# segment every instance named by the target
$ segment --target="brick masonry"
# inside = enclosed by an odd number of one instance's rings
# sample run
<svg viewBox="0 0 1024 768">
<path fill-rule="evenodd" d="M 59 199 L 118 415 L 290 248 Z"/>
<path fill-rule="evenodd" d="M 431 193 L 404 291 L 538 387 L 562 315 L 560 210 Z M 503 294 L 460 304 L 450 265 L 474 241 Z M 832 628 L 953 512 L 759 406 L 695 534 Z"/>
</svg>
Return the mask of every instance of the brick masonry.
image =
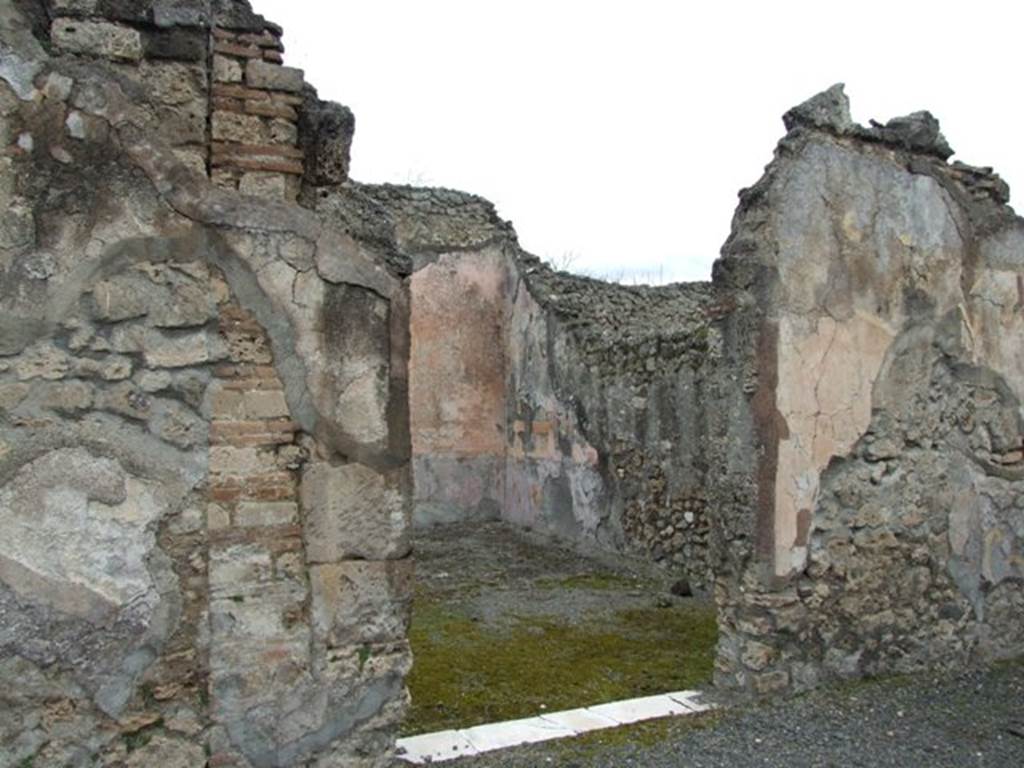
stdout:
<svg viewBox="0 0 1024 768">
<path fill-rule="evenodd" d="M 299 138 L 298 123 L 304 85 L 302 70 L 283 66 L 283 46 L 278 33 L 269 27 L 259 34 L 214 27 L 212 31 L 212 78 L 210 120 L 212 142 L 210 160 L 212 181 L 220 186 L 237 189 L 244 193 L 293 200 L 297 196 L 303 169 L 303 153 L 298 147 Z"/>
</svg>

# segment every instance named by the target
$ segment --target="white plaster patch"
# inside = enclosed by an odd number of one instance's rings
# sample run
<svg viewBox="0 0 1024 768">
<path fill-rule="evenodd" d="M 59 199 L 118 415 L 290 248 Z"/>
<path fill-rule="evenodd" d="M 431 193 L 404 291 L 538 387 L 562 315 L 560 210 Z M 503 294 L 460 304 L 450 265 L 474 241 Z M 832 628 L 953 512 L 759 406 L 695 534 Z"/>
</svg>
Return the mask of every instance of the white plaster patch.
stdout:
<svg viewBox="0 0 1024 768">
<path fill-rule="evenodd" d="M 38 593 L 27 596 L 50 603 L 57 602 L 48 591 L 63 584 L 78 589 L 83 588 L 115 606 L 123 606 L 154 594 L 154 585 L 145 562 L 155 545 L 155 534 L 150 524 L 160 518 L 165 509 L 151 486 L 127 474 L 116 461 L 93 456 L 83 449 L 62 449 L 49 453 L 22 467 L 15 479 L 0 491 L 0 555 L 40 577 Z"/>
<path fill-rule="evenodd" d="M 833 456 L 845 455 L 868 427 L 871 415 L 872 387 L 896 333 L 879 318 L 856 311 L 848 319 L 837 321 L 827 315 L 810 322 L 798 317 L 786 317 L 779 325 L 779 377 L 776 395 L 778 409 L 788 428 L 788 437 L 779 443 L 776 481 L 775 566 L 779 575 L 801 570 L 806 565 L 806 549 L 799 541 L 798 521 L 801 510 L 811 514 L 816 504 L 820 474 Z"/>
</svg>

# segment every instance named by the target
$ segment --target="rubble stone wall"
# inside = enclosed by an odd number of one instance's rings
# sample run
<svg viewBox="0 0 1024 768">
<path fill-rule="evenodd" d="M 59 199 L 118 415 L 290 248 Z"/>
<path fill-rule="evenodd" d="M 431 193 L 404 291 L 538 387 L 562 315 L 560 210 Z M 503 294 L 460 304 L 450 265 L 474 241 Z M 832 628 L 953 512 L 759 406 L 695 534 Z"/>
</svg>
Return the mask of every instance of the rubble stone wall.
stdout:
<svg viewBox="0 0 1024 768">
<path fill-rule="evenodd" d="M 708 517 L 704 501 L 704 433 L 701 396 L 711 318 L 717 309 L 709 283 L 666 287 L 622 286 L 556 272 L 520 249 L 503 228 L 483 221 L 469 233 L 429 227 L 430 244 L 412 238 L 403 245 L 413 254 L 412 297 L 411 413 L 416 519 L 423 524 L 454 520 L 499 518 L 583 544 L 635 553 L 671 568 L 696 586 L 710 586 L 707 564 Z M 411 201 L 396 205 L 400 191 L 389 190 L 386 204 L 398 231 L 411 231 L 426 218 Z M 472 210 L 477 201 L 468 198 L 449 202 Z"/>
<path fill-rule="evenodd" d="M 741 396 L 723 375 L 716 383 L 713 426 L 719 471 L 709 484 L 717 515 L 712 560 L 721 617 L 717 682 L 761 692 L 810 687 L 824 680 L 965 664 L 1018 654 L 1024 639 L 1021 487 L 1024 435 L 1020 412 L 1024 225 L 1007 205 L 1008 189 L 991 170 L 945 162 L 951 152 L 930 114 L 919 113 L 866 129 L 852 123 L 841 87 L 835 87 L 786 114 L 788 131 L 763 179 L 743 194 L 730 239 L 716 268 L 715 283 L 731 292 L 738 308 L 720 321 L 725 353 L 736 363 L 745 394 Z"/>
<path fill-rule="evenodd" d="M 509 454 L 505 516 L 566 537 L 636 554 L 666 566 L 699 588 L 711 585 L 707 564 L 708 511 L 704 499 L 706 465 L 702 399 L 705 368 L 711 364 L 709 327 L 716 305 L 710 284 L 687 284 L 658 287 L 617 285 L 555 272 L 532 257 L 520 255 L 516 262 L 509 341 Z"/>
<path fill-rule="evenodd" d="M 201 766 L 386 765 L 407 698 L 403 680 L 411 662 L 406 636 L 412 583 L 407 375 L 408 288 L 386 254 L 351 236 L 343 223 L 290 201 L 331 189 L 346 177 L 351 121 L 346 109 L 320 102 L 297 73 L 279 65 L 279 31 L 241 3 L 176 0 L 134 3 L 57 0 L 0 5 L 0 211 L 0 671 L 0 763 L 14 765 Z M 236 117 L 264 131 L 273 152 L 250 152 L 259 136 L 220 133 Z M 222 84 L 244 58 L 245 100 L 226 102 Z M 287 169 L 270 168 L 281 155 L 296 159 Z"/>
</svg>

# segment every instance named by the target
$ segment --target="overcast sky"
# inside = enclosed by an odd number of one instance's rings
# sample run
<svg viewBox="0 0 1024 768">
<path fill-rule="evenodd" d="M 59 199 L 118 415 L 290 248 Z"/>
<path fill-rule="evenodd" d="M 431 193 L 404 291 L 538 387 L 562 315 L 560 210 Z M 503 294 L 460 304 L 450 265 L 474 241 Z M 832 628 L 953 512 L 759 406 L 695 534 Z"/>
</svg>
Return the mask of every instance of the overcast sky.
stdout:
<svg viewBox="0 0 1024 768">
<path fill-rule="evenodd" d="M 738 189 L 756 182 L 782 132 L 783 111 L 836 82 L 846 82 L 854 118 L 862 123 L 929 108 L 941 121 L 945 135 L 963 162 L 994 166 L 1011 185 L 1024 183 L 1024 60 L 1019 2 L 877 2 L 684 2 L 573 0 L 351 0 L 253 0 L 256 10 L 285 27 L 286 64 L 301 67 L 322 97 L 349 105 L 357 116 L 351 175 L 361 181 L 446 186 L 487 196 L 514 225 L 525 249 L 559 262 L 571 253 L 575 269 L 599 276 L 685 280 L 705 279 L 729 229 Z"/>
</svg>

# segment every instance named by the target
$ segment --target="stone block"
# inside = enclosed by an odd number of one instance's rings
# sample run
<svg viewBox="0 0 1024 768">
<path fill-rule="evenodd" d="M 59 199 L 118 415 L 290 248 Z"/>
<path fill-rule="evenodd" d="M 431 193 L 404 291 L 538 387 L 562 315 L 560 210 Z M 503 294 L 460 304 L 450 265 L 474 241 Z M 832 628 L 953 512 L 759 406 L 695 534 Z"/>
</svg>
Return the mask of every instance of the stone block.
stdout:
<svg viewBox="0 0 1024 768">
<path fill-rule="evenodd" d="M 39 378 L 53 381 L 64 378 L 70 370 L 70 359 L 63 351 L 45 343 L 41 343 L 31 348 L 22 355 L 15 364 L 14 369 L 17 379 L 23 381 Z"/>
<path fill-rule="evenodd" d="M 348 179 L 350 164 L 350 153 L 355 127 L 355 116 L 347 107 L 331 102 L 311 102 L 303 108 L 300 121 L 300 131 L 303 146 L 307 149 L 307 170 L 313 184 L 328 185 L 344 183 Z"/>
<path fill-rule="evenodd" d="M 304 74 L 302 70 L 296 68 L 286 67 L 256 59 L 250 59 L 246 65 L 246 83 L 251 88 L 298 93 L 302 91 L 304 84 Z"/>
<path fill-rule="evenodd" d="M 210 547 L 209 582 L 211 594 L 217 597 L 243 596 L 257 590 L 274 581 L 273 557 L 271 551 L 263 545 L 251 543 L 220 547 Z"/>
<path fill-rule="evenodd" d="M 190 145 L 201 145 L 206 141 L 207 118 L 207 103 L 204 97 L 183 105 L 171 107 L 161 106 L 156 111 L 156 123 L 154 127 L 155 135 L 171 146 Z"/>
<path fill-rule="evenodd" d="M 353 558 L 377 560 L 403 558 L 410 552 L 411 515 L 404 474 L 401 470 L 386 477 L 361 464 L 333 466 L 323 461 L 310 465 L 303 475 L 300 493 L 306 517 L 305 533 L 307 556 L 310 562 L 329 563 Z"/>
<path fill-rule="evenodd" d="M 216 53 L 213 58 L 213 77 L 215 82 L 228 83 L 241 83 L 243 76 L 243 72 L 240 63 L 236 60 Z"/>
<path fill-rule="evenodd" d="M 243 194 L 274 199 L 284 199 L 288 196 L 289 188 L 288 176 L 284 174 L 254 171 L 244 173 L 239 184 L 239 191 Z"/>
<path fill-rule="evenodd" d="M 294 145 L 298 142 L 298 130 L 296 125 L 291 121 L 279 118 L 271 119 L 269 130 L 270 141 L 275 144 Z"/>
<path fill-rule="evenodd" d="M 194 282 L 190 282 L 174 287 L 171 299 L 151 308 L 149 316 L 150 321 L 155 327 L 172 329 L 196 327 L 204 325 L 216 316 L 217 309 L 213 298 L 204 285 Z"/>
<path fill-rule="evenodd" d="M 24 383 L 5 383 L 0 385 L 0 410 L 6 411 L 10 411 L 17 407 L 28 395 L 32 388 L 31 385 Z"/>
<path fill-rule="evenodd" d="M 302 616 L 307 592 L 295 583 L 243 584 L 226 599 L 221 591 L 210 603 L 210 621 L 213 632 L 254 649 L 252 659 L 257 662 L 264 653 L 273 651 L 270 645 L 297 640 L 308 634 L 308 627 L 294 621 L 294 617 Z"/>
<path fill-rule="evenodd" d="M 171 335 L 152 329 L 145 331 L 143 342 L 143 351 L 147 365 L 157 368 L 178 368 L 210 362 L 214 358 L 207 335 L 201 332 Z"/>
<path fill-rule="evenodd" d="M 227 445 L 212 445 L 209 450 L 209 472 L 214 475 L 228 475 L 241 476 L 258 474 L 273 471 L 276 467 L 274 453 L 268 450 L 264 450 L 254 447 L 239 447 Z"/>
<path fill-rule="evenodd" d="M 58 18 L 53 23 L 51 29 L 51 39 L 57 48 L 70 52 L 104 57 L 116 60 L 137 61 L 144 56 L 140 31 L 122 25 L 106 22 L 81 20 L 66 18 Z"/>
<path fill-rule="evenodd" d="M 224 388 L 222 384 L 217 384 L 212 395 L 211 412 L 214 419 L 222 420 L 231 419 L 243 419 L 245 415 L 244 406 L 244 392 L 237 390 Z"/>
<path fill-rule="evenodd" d="M 215 531 L 229 528 L 231 525 L 230 513 L 223 507 L 217 504 L 208 504 L 206 512 L 206 525 L 208 530 Z"/>
<path fill-rule="evenodd" d="M 244 501 L 239 503 L 235 513 L 236 525 L 240 527 L 258 527 L 295 524 L 298 520 L 298 505 L 294 502 L 266 502 Z"/>
<path fill-rule="evenodd" d="M 269 419 L 284 418 L 289 416 L 289 408 L 282 390 L 259 390 L 243 393 L 244 410 L 248 419 Z"/>
<path fill-rule="evenodd" d="M 157 0 L 153 5 L 153 21 L 155 25 L 162 28 L 179 27 L 208 27 L 210 22 L 209 3 L 204 0 Z"/>
<path fill-rule="evenodd" d="M 115 322 L 145 316 L 153 304 L 154 293 L 158 290 L 153 285 L 139 276 L 130 274 L 116 276 L 110 280 L 97 283 L 93 288 L 92 293 L 94 306 L 93 313 L 95 318 L 102 321 Z"/>
<path fill-rule="evenodd" d="M 147 96 L 153 101 L 172 106 L 189 105 L 197 101 L 206 99 L 205 72 L 203 68 L 179 62 L 163 61 L 154 62 L 146 61 L 139 65 L 139 76 L 147 88 Z"/>
<path fill-rule="evenodd" d="M 96 407 L 105 410 L 136 420 L 146 420 L 150 416 L 153 402 L 151 397 L 137 388 L 130 382 L 123 382 L 115 386 L 98 392 L 96 398 Z"/>
<path fill-rule="evenodd" d="M 56 382 L 47 386 L 44 405 L 48 408 L 67 413 L 72 413 L 90 408 L 93 401 L 93 389 L 86 383 L 79 380 L 74 380 L 63 382 Z"/>
<path fill-rule="evenodd" d="M 147 31 L 143 38 L 144 55 L 148 59 L 165 59 L 192 62 L 205 62 L 207 55 L 207 36 L 199 30 L 173 29 L 165 29 L 156 31 Z"/>
<path fill-rule="evenodd" d="M 132 375 L 133 366 L 130 358 L 118 355 L 107 355 L 99 359 L 85 358 L 77 358 L 74 367 L 74 371 L 77 376 L 85 378 L 98 378 L 107 381 L 120 381 L 128 378 Z"/>
<path fill-rule="evenodd" d="M 144 391 L 150 393 L 154 393 L 166 389 L 172 385 L 172 376 L 166 371 L 153 371 L 143 370 L 136 376 L 136 380 L 140 388 Z"/>
<path fill-rule="evenodd" d="M 213 140 L 257 144 L 266 142 L 269 137 L 269 130 L 262 119 L 257 116 L 221 111 L 215 111 L 212 116 L 211 125 L 211 133 Z"/>
<path fill-rule="evenodd" d="M 411 559 L 388 561 L 348 561 L 341 563 L 310 566 L 314 636 L 329 647 L 338 647 L 356 644 L 399 641 L 405 638 L 408 629 L 413 583 L 413 564 Z"/>
</svg>

